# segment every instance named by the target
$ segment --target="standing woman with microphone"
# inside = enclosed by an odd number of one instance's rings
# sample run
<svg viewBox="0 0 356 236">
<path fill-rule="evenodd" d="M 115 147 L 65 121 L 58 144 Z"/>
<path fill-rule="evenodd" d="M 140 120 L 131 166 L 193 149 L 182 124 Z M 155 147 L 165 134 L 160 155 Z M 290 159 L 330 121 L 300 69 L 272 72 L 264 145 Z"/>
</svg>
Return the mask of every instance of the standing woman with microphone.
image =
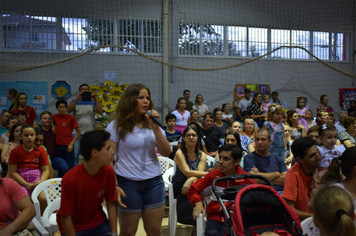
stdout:
<svg viewBox="0 0 356 236">
<path fill-rule="evenodd" d="M 159 119 L 159 114 L 153 109 L 150 117 L 145 113 L 153 108 L 153 104 L 149 88 L 141 84 L 132 84 L 124 93 L 117 107 L 115 118 L 106 129 L 111 135 L 110 139 L 113 141 L 113 148 L 117 147 L 115 164 L 114 168 L 117 176 L 118 212 L 118 216 L 120 227 L 120 235 L 131 236 L 135 235 L 138 227 L 139 219 L 142 217 L 146 234 L 150 236 L 161 236 L 161 225 L 164 214 L 165 202 L 165 192 L 164 183 L 161 174 L 161 166 L 155 152 L 156 145 L 159 152 L 164 156 L 170 156 L 171 148 L 166 138 L 153 118 Z"/>
</svg>

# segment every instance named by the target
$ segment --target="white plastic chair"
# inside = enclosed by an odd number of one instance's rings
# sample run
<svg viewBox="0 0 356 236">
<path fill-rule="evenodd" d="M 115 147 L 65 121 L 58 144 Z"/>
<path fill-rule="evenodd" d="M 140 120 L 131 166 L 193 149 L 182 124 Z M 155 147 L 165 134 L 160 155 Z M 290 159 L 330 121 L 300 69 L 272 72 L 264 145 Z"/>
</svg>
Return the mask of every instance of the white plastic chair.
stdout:
<svg viewBox="0 0 356 236">
<path fill-rule="evenodd" d="M 61 197 L 57 198 L 47 206 L 43 214 L 43 218 L 42 216 L 43 221 L 43 225 L 45 228 L 50 234 L 51 235 L 55 232 L 59 230 L 58 227 L 56 219 L 56 214 L 52 212 L 59 210 L 61 198 L 59 198 Z"/>
<path fill-rule="evenodd" d="M 158 159 L 161 165 L 162 169 L 162 170 L 161 174 L 163 175 L 169 168 L 174 166 L 174 161 L 169 158 L 165 157 L 158 157 Z"/>
<path fill-rule="evenodd" d="M 54 179 L 49 179 L 44 181 L 38 185 L 36 187 L 32 193 L 31 198 L 35 208 L 36 214 L 35 218 L 32 222 L 33 227 L 37 230 L 38 229 L 40 229 L 44 227 L 43 218 L 41 217 L 41 213 L 40 204 L 38 198 L 39 194 L 43 191 L 45 194 L 47 202 L 47 206 L 45 210 L 57 199 L 60 199 L 61 195 L 61 178 L 52 178 Z"/>
<path fill-rule="evenodd" d="M 201 212 L 200 214 L 196 216 L 196 230 L 197 234 L 195 235 L 199 236 L 203 236 L 204 234 L 205 229 L 206 217 L 203 217 L 203 216 Z"/>
<path fill-rule="evenodd" d="M 171 168 L 167 169 L 163 175 L 163 179 L 165 183 L 165 190 L 168 191 L 168 187 L 171 182 L 174 171 L 174 167 L 169 167 Z"/>
<path fill-rule="evenodd" d="M 172 183 L 169 183 L 168 189 L 169 195 L 169 226 L 170 236 L 175 236 L 177 223 L 177 213 L 176 209 L 177 207 L 177 200 L 174 198 L 173 185 Z"/>
</svg>

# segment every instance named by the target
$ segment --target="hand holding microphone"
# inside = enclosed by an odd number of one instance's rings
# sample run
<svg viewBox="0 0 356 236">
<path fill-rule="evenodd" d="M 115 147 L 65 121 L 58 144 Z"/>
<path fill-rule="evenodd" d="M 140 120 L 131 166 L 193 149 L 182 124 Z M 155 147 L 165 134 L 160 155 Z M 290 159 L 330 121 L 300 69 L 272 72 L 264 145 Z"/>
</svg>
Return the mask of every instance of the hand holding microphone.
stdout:
<svg viewBox="0 0 356 236">
<path fill-rule="evenodd" d="M 155 117 L 152 116 L 152 110 L 147 110 L 146 114 L 150 117 L 152 121 L 162 128 L 164 130 L 166 130 L 167 127 L 159 118 Z"/>
</svg>

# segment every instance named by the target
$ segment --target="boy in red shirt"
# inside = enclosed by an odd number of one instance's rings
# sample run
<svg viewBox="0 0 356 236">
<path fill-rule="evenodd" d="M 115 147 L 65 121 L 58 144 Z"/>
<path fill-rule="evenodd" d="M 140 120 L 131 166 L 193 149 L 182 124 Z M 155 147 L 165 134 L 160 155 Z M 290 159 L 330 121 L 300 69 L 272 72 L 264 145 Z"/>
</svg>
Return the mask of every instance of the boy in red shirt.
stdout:
<svg viewBox="0 0 356 236">
<path fill-rule="evenodd" d="M 79 137 L 81 133 L 75 118 L 73 115 L 67 114 L 66 109 L 67 111 L 67 102 L 64 100 L 58 100 L 56 103 L 56 107 L 60 114 L 55 114 L 53 117 L 53 122 L 55 126 L 56 134 L 56 139 L 57 149 L 59 156 L 63 158 L 67 163 L 70 168 L 74 167 L 74 155 L 73 146 L 76 141 Z M 74 128 L 77 133 L 73 140 L 72 134 Z"/>
<path fill-rule="evenodd" d="M 117 199 L 116 192 L 115 172 L 113 168 L 110 164 L 113 160 L 115 151 L 109 139 L 111 135 L 105 131 L 91 131 L 84 134 L 80 143 L 81 152 L 84 158 L 84 163 L 77 166 L 68 171 L 64 176 L 62 182 L 61 206 L 57 213 L 57 222 L 62 235 L 69 236 L 98 236 L 117 235 L 117 226 L 116 203 Z M 105 197 L 106 204 L 108 211 L 108 220 L 102 209 L 102 204 Z"/>
</svg>

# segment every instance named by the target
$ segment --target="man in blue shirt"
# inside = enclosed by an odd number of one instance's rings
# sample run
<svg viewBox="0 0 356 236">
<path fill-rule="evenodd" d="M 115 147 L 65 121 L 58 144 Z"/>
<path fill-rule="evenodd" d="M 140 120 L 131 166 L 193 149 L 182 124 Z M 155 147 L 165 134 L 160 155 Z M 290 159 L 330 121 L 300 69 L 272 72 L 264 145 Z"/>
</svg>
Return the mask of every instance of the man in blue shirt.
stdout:
<svg viewBox="0 0 356 236">
<path fill-rule="evenodd" d="M 12 115 L 11 114 L 9 110 L 4 110 L 1 112 L 0 121 L 0 135 L 1 135 L 8 131 L 7 122 L 8 118 Z"/>
<path fill-rule="evenodd" d="M 265 129 L 259 129 L 255 135 L 255 141 L 256 151 L 250 153 L 244 157 L 244 163 L 243 170 L 251 174 L 256 174 L 261 175 L 269 179 L 274 185 L 277 191 L 283 191 L 284 185 L 284 181 L 287 171 L 287 167 L 282 159 L 269 152 L 269 146 L 272 142 L 270 132 Z"/>
</svg>

